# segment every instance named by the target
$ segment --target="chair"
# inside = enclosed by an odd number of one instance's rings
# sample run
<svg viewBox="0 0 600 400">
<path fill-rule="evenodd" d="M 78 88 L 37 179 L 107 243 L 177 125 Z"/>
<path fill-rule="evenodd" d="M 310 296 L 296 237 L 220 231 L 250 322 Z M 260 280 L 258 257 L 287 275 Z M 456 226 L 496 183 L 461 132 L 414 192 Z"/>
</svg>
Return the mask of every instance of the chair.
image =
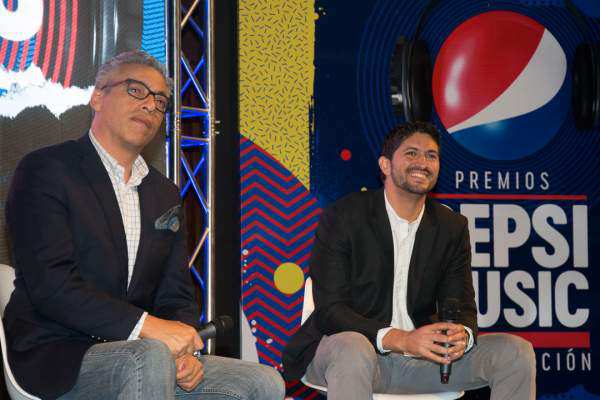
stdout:
<svg viewBox="0 0 600 400">
<path fill-rule="evenodd" d="M 0 341 L 4 373 L 7 390 L 11 399 L 14 400 L 41 400 L 38 398 L 28 393 L 20 387 L 13 375 L 8 362 L 7 353 L 7 345 L 2 320 L 5 308 L 14 289 L 14 285 L 15 273 L 13 268 L 6 265 L 0 264 Z"/>
<path fill-rule="evenodd" d="M 443 393 L 421 394 L 387 394 L 377 393 L 373 394 L 373 400 L 452 400 L 457 399 L 463 396 L 464 392 L 441 392 Z M 310 315 L 314 310 L 314 304 L 312 286 L 312 279 L 308 277 L 305 283 L 303 308 L 302 313 L 301 324 L 304 324 Z M 301 380 L 303 384 L 319 391 L 326 392 L 328 388 L 309 383 L 304 376 Z"/>
</svg>

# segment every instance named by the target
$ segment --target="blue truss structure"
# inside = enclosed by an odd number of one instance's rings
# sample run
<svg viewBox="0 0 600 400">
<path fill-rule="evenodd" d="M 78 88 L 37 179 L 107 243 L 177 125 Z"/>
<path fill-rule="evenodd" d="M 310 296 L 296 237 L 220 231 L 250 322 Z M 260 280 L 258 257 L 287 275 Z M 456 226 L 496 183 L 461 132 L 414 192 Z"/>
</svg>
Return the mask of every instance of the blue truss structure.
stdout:
<svg viewBox="0 0 600 400">
<path fill-rule="evenodd" d="M 167 121 L 167 169 L 169 177 L 180 187 L 184 209 L 194 211 L 185 216 L 193 219 L 193 224 L 188 223 L 188 235 L 195 238 L 195 243 L 189 262 L 189 267 L 201 293 L 202 303 L 201 322 L 213 320 L 214 309 L 212 289 L 211 236 L 212 219 L 210 210 L 213 176 L 211 165 L 212 137 L 213 127 L 211 115 L 211 65 L 210 28 L 212 13 L 211 0 L 167 1 L 168 24 L 171 27 L 169 57 L 170 74 L 174 82 L 174 108 Z M 213 353 L 212 343 L 208 342 L 205 351 Z"/>
</svg>

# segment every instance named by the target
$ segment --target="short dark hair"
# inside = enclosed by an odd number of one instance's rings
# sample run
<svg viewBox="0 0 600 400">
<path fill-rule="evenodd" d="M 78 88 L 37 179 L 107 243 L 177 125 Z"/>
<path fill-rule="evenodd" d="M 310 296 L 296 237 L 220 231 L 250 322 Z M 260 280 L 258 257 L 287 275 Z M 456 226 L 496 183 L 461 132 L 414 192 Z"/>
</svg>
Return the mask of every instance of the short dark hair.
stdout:
<svg viewBox="0 0 600 400">
<path fill-rule="evenodd" d="M 406 139 L 416 133 L 421 133 L 429 135 L 435 142 L 439 149 L 440 145 L 440 133 L 434 124 L 427 122 L 409 122 L 395 126 L 387 135 L 382 145 L 381 156 L 391 160 L 394 153 Z"/>
</svg>

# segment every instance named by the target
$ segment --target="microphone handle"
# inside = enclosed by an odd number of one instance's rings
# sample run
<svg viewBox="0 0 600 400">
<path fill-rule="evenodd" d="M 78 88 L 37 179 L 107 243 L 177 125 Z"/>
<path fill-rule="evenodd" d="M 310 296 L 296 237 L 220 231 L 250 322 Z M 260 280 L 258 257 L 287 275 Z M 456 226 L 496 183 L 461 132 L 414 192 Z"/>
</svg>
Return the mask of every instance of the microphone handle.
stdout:
<svg viewBox="0 0 600 400">
<path fill-rule="evenodd" d="M 215 324 L 211 322 L 210 322 L 198 329 L 198 334 L 202 340 L 206 340 L 215 338 L 217 335 L 217 330 Z"/>
<path fill-rule="evenodd" d="M 450 375 L 451 373 L 452 365 L 451 363 L 449 364 L 440 364 L 440 380 L 442 384 L 448 384 L 449 382 Z M 446 348 L 450 348 L 451 346 L 448 342 L 441 344 Z M 455 323 L 455 321 L 450 319 L 448 319 L 443 322 Z M 443 334 L 447 334 L 447 331 L 444 331 Z"/>
<path fill-rule="evenodd" d="M 450 377 L 452 364 L 440 364 L 440 380 L 442 384 L 447 384 L 449 383 L 449 379 Z"/>
</svg>

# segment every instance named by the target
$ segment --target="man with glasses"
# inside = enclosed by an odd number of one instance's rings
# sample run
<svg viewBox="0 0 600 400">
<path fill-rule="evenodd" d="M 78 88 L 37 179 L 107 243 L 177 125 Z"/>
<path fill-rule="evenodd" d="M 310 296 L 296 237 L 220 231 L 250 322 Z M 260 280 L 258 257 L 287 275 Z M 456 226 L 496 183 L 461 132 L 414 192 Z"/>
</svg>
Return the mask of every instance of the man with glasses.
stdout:
<svg viewBox="0 0 600 400">
<path fill-rule="evenodd" d="M 168 106 L 172 88 L 160 65 L 154 58 L 138 50 L 117 55 L 100 68 L 90 103 L 94 115 L 90 130 L 82 138 L 35 151 L 24 158 L 16 170 L 7 200 L 6 215 L 16 266 L 15 290 L 6 309 L 4 320 L 7 332 L 9 361 L 19 383 L 29 392 L 43 398 L 77 399 L 172 399 L 176 397 L 211 399 L 283 399 L 284 383 L 275 369 L 237 360 L 211 356 L 194 356 L 204 346 L 195 329 L 199 318 L 188 268 L 179 192 L 176 186 L 145 162 L 139 153 L 156 135 Z"/>
</svg>

